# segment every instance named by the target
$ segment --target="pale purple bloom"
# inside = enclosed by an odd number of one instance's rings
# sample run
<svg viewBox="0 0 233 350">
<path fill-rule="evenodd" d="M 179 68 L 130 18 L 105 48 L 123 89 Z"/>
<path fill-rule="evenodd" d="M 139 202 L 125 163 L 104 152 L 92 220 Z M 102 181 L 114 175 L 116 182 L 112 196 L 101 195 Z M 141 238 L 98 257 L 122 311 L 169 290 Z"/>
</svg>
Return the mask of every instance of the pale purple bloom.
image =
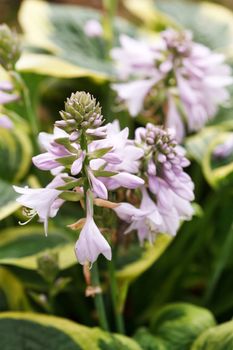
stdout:
<svg viewBox="0 0 233 350">
<path fill-rule="evenodd" d="M 89 168 L 88 174 L 91 183 L 92 189 L 96 196 L 103 199 L 107 199 L 108 197 L 108 193 L 107 189 L 103 183 L 102 181 L 95 177 L 90 169 Z"/>
<path fill-rule="evenodd" d="M 160 53 L 152 48 L 148 43 L 141 40 L 134 39 L 125 35 L 120 35 L 120 41 L 121 47 L 113 48 L 111 52 L 112 57 L 116 63 L 117 71 L 120 79 L 126 79 L 132 75 L 143 78 L 147 76 L 153 77 L 154 73 L 157 77 L 158 73 L 154 66 L 154 61 L 160 57 Z"/>
<path fill-rule="evenodd" d="M 46 152 L 33 157 L 33 162 L 40 170 L 50 170 L 55 175 L 68 170 L 72 176 L 76 176 L 80 174 L 82 170 L 85 158 L 96 154 L 93 160 L 91 157 L 89 168 L 87 170 L 89 179 L 92 190 L 98 198 L 108 199 L 108 190 L 114 190 L 120 187 L 124 187 L 132 189 L 143 185 L 144 181 L 140 178 L 132 174 L 138 172 L 139 160 L 143 155 L 143 151 L 137 147 L 128 139 L 129 129 L 120 130 L 119 122 L 115 121 L 114 123 L 110 123 L 105 126 L 101 126 L 94 129 L 86 129 L 88 136 L 94 136 L 100 139 L 90 141 L 87 146 L 87 152 L 82 150 L 78 138 L 79 133 L 74 131 L 72 134 L 77 133 L 71 138 L 67 132 L 55 126 L 53 134 L 41 133 L 39 139 L 40 144 Z M 95 176 L 93 172 L 100 169 L 108 172 L 113 175 L 109 177 Z M 66 139 L 71 148 L 68 149 L 62 144 L 58 143 L 58 139 Z M 69 170 L 62 163 L 66 158 L 70 164 Z M 101 152 L 104 148 L 108 150 L 102 156 Z M 100 156 L 97 155 L 100 151 Z"/>
<path fill-rule="evenodd" d="M 229 157 L 232 153 L 233 155 L 233 134 L 232 134 L 227 137 L 226 141 L 216 146 L 213 152 L 213 155 L 215 158 L 222 159 Z"/>
<path fill-rule="evenodd" d="M 101 24 L 98 20 L 94 19 L 90 19 L 85 23 L 84 27 L 84 31 L 87 36 L 92 37 L 101 37 L 103 34 L 103 29 Z"/>
<path fill-rule="evenodd" d="M 195 198 L 193 193 L 194 185 L 189 175 L 184 172 L 183 168 L 189 165 L 189 161 L 185 157 L 185 152 L 183 148 L 177 145 L 172 130 L 165 130 L 148 123 L 146 128 L 141 127 L 136 130 L 136 137 L 135 142 L 144 152 L 145 156 L 142 160 L 140 169 L 146 180 L 145 186 L 140 187 L 142 197 L 140 207 L 135 209 L 124 205 L 118 207 L 114 210 L 120 218 L 131 224 L 126 231 L 126 233 L 136 229 L 138 236 L 141 243 L 146 239 L 152 242 L 159 232 L 167 233 L 171 235 L 175 235 L 182 220 L 190 220 L 193 214 L 193 209 L 190 202 Z"/>
<path fill-rule="evenodd" d="M 117 93 L 120 99 L 124 101 L 128 108 L 129 112 L 133 117 L 137 116 L 142 109 L 143 108 L 144 100 L 147 94 L 148 94 L 152 87 L 157 81 L 157 79 L 149 79 L 145 80 L 138 80 L 126 83 L 114 84 L 112 85 L 113 91 L 114 89 Z"/>
<path fill-rule="evenodd" d="M 81 152 L 80 156 L 72 163 L 71 170 L 71 174 L 73 175 L 77 175 L 81 172 L 83 164 L 83 159 L 84 161 L 85 156 L 84 152 Z"/>
<path fill-rule="evenodd" d="M 203 45 L 196 43 L 192 41 L 192 36 L 190 32 L 179 32 L 172 29 L 169 29 L 161 33 L 160 40 L 153 43 L 144 41 L 144 42 L 123 36 L 120 41 L 121 47 L 112 50 L 112 56 L 115 61 L 120 82 L 112 85 L 113 89 L 117 92 L 118 96 L 126 105 L 131 115 L 136 116 L 140 113 L 146 112 L 147 106 L 152 106 L 152 118 L 162 107 L 163 124 L 167 127 L 174 127 L 176 131 L 176 139 L 180 142 L 187 131 L 192 132 L 200 129 L 207 123 L 209 119 L 215 116 L 220 105 L 224 104 L 229 98 L 229 94 L 226 87 L 233 83 L 230 67 L 224 63 L 225 59 L 224 55 L 212 51 Z"/>
<path fill-rule="evenodd" d="M 55 126 L 53 134 L 49 134 L 42 131 L 39 135 L 39 143 L 42 149 L 46 150 L 47 152 L 38 155 L 33 157 L 32 160 L 36 167 L 42 170 L 51 170 L 54 175 L 64 170 L 64 166 L 61 165 L 58 160 L 61 158 L 72 155 L 72 153 L 67 150 L 63 145 L 56 143 L 55 139 L 64 138 L 68 138 L 69 135 L 63 130 L 62 130 Z"/>
<path fill-rule="evenodd" d="M 137 176 L 136 175 L 125 172 L 121 172 L 116 175 L 107 178 L 103 178 L 103 180 L 109 190 L 114 190 L 120 187 L 122 187 L 130 189 L 134 189 L 139 187 L 143 185 L 144 184 L 144 180 Z"/>
<path fill-rule="evenodd" d="M 13 128 L 13 122 L 5 115 L 1 115 L 0 118 L 0 128 L 11 129 Z"/>
<path fill-rule="evenodd" d="M 55 217 L 60 207 L 64 202 L 62 199 L 58 198 L 62 192 L 54 188 L 60 186 L 65 183 L 60 177 L 56 177 L 53 181 L 44 188 L 33 188 L 13 186 L 14 190 L 22 196 L 17 198 L 17 202 L 18 202 L 25 207 L 33 210 L 33 216 L 38 214 L 39 220 L 44 223 L 44 227 L 45 233 L 47 236 L 48 228 L 48 221 L 49 217 Z"/>
<path fill-rule="evenodd" d="M 139 168 L 139 161 L 144 155 L 143 150 L 135 146 L 133 141 L 128 139 L 129 133 L 129 128 L 127 127 L 122 130 L 120 128 L 119 121 L 115 120 L 107 125 L 107 134 L 106 141 L 110 141 L 113 146 L 113 153 L 122 161 L 117 163 L 109 162 L 113 164 L 108 164 L 107 169 L 113 171 L 119 172 L 122 171 L 131 173 L 136 174 Z"/>
<path fill-rule="evenodd" d="M 88 192 L 86 200 L 87 203 L 86 208 L 87 212 L 86 221 L 81 231 L 78 239 L 75 246 L 75 250 L 76 256 L 81 265 L 89 262 L 92 264 L 98 259 L 99 254 L 103 254 L 107 260 L 111 260 L 112 257 L 111 248 L 106 239 L 105 239 L 96 225 L 93 218 L 93 210 L 90 201 L 89 194 Z"/>
<path fill-rule="evenodd" d="M 162 224 L 163 220 L 161 215 L 156 205 L 149 196 L 148 192 L 144 186 L 141 191 L 142 191 L 142 198 L 140 208 L 140 210 L 145 214 L 136 216 L 132 219 L 131 224 L 124 233 L 128 233 L 133 230 L 137 230 L 139 240 L 141 244 L 146 240 L 153 243 L 156 237 L 159 232 L 164 232 Z"/>
<path fill-rule="evenodd" d="M 90 169 L 93 171 L 104 167 L 104 170 L 118 174 L 108 177 L 100 177 L 99 180 L 103 183 L 103 187 L 100 183 L 92 189 L 98 197 L 101 193 L 101 198 L 106 198 L 105 188 L 109 190 L 115 190 L 120 187 L 123 187 L 133 189 L 139 187 L 144 184 L 144 180 L 133 174 L 138 172 L 139 164 L 139 160 L 144 154 L 143 150 L 136 147 L 132 141 L 128 139 L 129 129 L 125 128 L 121 132 L 118 120 L 111 123 L 107 124 L 107 131 L 106 138 L 101 140 L 97 140 L 90 143 L 89 148 L 89 152 L 106 147 L 112 147 L 111 151 L 106 154 L 102 158 L 96 159 L 90 161 Z M 92 177 L 92 185 L 97 183 Z"/>
</svg>

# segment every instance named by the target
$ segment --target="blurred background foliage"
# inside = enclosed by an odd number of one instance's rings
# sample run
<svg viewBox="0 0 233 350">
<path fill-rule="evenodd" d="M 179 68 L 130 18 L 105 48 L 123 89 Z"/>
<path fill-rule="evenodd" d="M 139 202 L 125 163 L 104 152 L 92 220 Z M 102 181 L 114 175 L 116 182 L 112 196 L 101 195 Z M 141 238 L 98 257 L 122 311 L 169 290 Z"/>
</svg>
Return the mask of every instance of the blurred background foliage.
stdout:
<svg viewBox="0 0 233 350">
<path fill-rule="evenodd" d="M 85 297 L 85 284 L 81 266 L 77 264 L 73 251 L 76 234 L 65 226 L 82 215 L 82 209 L 70 204 L 61 209 L 60 215 L 51 223 L 48 238 L 44 239 L 42 226 L 34 222 L 28 226 L 18 226 L 18 221 L 25 221 L 22 212 L 15 200 L 16 196 L 11 187 L 14 182 L 34 187 L 47 184 L 49 177 L 31 166 L 31 157 L 34 151 L 22 104 L 11 104 L 12 116 L 15 126 L 14 130 L 0 130 L 0 265 L 0 344 L 4 345 L 3 349 L 9 349 L 9 339 L 3 336 L 18 327 L 17 336 L 12 337 L 12 348 L 25 349 L 18 346 L 19 340 L 30 334 L 29 349 L 42 349 L 46 346 L 50 349 L 147 349 L 196 350 L 233 349 L 233 326 L 231 321 L 233 313 L 233 215 L 232 158 L 225 164 L 213 164 L 211 156 L 217 139 L 221 139 L 233 129 L 233 91 L 229 105 L 221 109 L 216 118 L 197 134 L 186 139 L 185 146 L 192 161 L 189 171 L 195 183 L 196 205 L 196 215 L 192 221 L 183 224 L 178 234 L 172 242 L 166 237 L 160 239 L 155 248 L 145 248 L 143 252 L 134 243 L 129 251 L 127 238 L 119 260 L 118 282 L 126 321 L 127 335 L 135 337 L 135 341 L 125 337 L 108 335 L 100 330 L 87 327 L 96 325 L 96 316 L 92 299 Z M 18 64 L 18 68 L 29 88 L 32 101 L 40 122 L 40 129 L 50 132 L 66 97 L 76 90 L 87 90 L 101 102 L 105 118 L 110 121 L 118 116 L 122 126 L 130 125 L 131 136 L 138 121 L 133 120 L 124 112 L 117 111 L 114 95 L 109 86 L 114 74 L 101 39 L 87 39 L 83 33 L 83 24 L 87 18 L 100 18 L 101 1 L 56 1 L 56 3 L 78 4 L 89 8 L 61 8 L 52 1 L 46 3 L 47 12 L 37 2 L 38 8 L 30 0 L 22 1 L 0 1 L 0 22 L 6 22 L 24 33 L 25 54 Z M 136 36 L 146 30 L 149 35 L 168 26 L 188 27 L 193 31 L 195 39 L 216 50 L 225 53 L 231 65 L 233 57 L 233 5 L 232 0 L 216 1 L 219 7 L 210 3 L 172 0 L 160 1 L 129 1 L 120 2 L 119 11 L 120 18 L 115 21 L 115 43 L 119 34 L 123 32 Z M 108 274 L 104 261 L 100 259 L 103 272 L 101 276 L 105 290 L 108 284 Z M 106 293 L 105 300 L 109 306 L 109 297 Z M 56 315 L 70 320 L 60 320 Z M 112 309 L 108 315 L 112 321 Z M 47 23 L 54 28 L 49 31 Z M 86 326 L 75 325 L 73 321 Z"/>
</svg>

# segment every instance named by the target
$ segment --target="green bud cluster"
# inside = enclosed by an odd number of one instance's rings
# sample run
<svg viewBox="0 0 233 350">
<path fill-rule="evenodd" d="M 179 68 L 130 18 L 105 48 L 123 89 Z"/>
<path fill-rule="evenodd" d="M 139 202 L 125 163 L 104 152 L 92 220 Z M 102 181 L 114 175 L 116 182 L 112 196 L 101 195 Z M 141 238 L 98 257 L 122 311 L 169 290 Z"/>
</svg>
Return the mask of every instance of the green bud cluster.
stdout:
<svg viewBox="0 0 233 350">
<path fill-rule="evenodd" d="M 68 100 L 65 103 L 65 110 L 60 112 L 61 118 L 62 116 L 63 121 L 56 122 L 56 125 L 63 129 L 69 133 L 70 133 L 76 130 L 81 131 L 79 130 L 84 130 L 90 128 L 96 128 L 102 125 L 104 121 L 101 112 L 101 108 L 98 101 L 98 104 L 95 98 L 90 94 L 83 91 L 77 91 L 76 93 L 72 93 L 71 97 L 66 99 Z"/>
<path fill-rule="evenodd" d="M 0 63 L 3 67 L 4 69 L 9 70 L 13 70 L 16 63 L 19 58 L 21 53 L 19 40 L 18 35 L 9 28 L 6 24 L 2 24 L 1 26 L 0 24 Z"/>
</svg>

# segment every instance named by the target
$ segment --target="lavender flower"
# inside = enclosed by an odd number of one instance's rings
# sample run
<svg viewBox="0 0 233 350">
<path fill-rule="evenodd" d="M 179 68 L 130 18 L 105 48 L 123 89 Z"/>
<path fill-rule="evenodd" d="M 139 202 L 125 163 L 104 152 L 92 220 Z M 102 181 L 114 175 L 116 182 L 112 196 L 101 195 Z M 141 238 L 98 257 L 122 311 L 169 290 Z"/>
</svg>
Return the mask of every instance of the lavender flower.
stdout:
<svg viewBox="0 0 233 350">
<path fill-rule="evenodd" d="M 106 259 L 111 260 L 112 255 L 110 246 L 106 240 L 100 232 L 93 219 L 93 205 L 91 202 L 91 193 L 88 191 L 86 199 L 86 213 L 87 211 L 86 221 L 83 228 L 80 233 L 79 239 L 77 241 L 75 246 L 75 250 L 76 256 L 78 261 L 82 264 L 89 262 L 92 264 L 95 262 L 99 255 L 99 254 L 103 254 L 106 258 Z"/>
<path fill-rule="evenodd" d="M 14 187 L 17 192 L 23 195 L 17 199 L 21 204 L 33 210 L 31 216 L 37 213 L 45 225 L 45 230 L 47 234 L 47 227 L 48 217 L 54 217 L 57 213 L 60 206 L 67 200 L 78 201 L 84 197 L 86 201 L 86 208 L 87 214 L 86 221 L 76 245 L 76 255 L 82 265 L 87 261 L 93 263 L 101 252 L 107 259 L 111 259 L 111 248 L 100 232 L 93 219 L 93 199 L 98 199 L 106 204 L 109 190 L 114 190 L 122 187 L 133 189 L 144 185 L 144 180 L 137 176 L 141 158 L 144 154 L 143 150 L 138 148 L 133 142 L 128 139 L 128 127 L 121 131 L 117 122 L 105 125 L 99 104 L 90 94 L 83 92 L 76 92 L 65 102 L 65 110 L 60 112 L 62 119 L 56 122 L 53 134 L 42 133 L 38 136 L 40 144 L 45 152 L 33 157 L 33 162 L 39 169 L 50 171 L 55 177 L 52 183 L 44 189 L 22 189 Z"/>
<path fill-rule="evenodd" d="M 111 85 L 121 100 L 125 102 L 130 114 L 135 116 L 141 113 L 168 127 L 176 129 L 176 140 L 181 141 L 185 133 L 199 130 L 208 120 L 216 115 L 219 106 L 229 99 L 229 94 L 225 87 L 233 83 L 230 67 L 224 63 L 224 55 L 213 52 L 205 46 L 192 41 L 192 36 L 190 32 L 179 32 L 169 29 L 161 33 L 160 41 L 153 43 L 142 42 L 125 36 L 120 37 L 121 47 L 112 49 L 112 56 L 115 61 L 119 78 L 122 82 Z M 158 116 L 162 114 L 162 119 Z"/>
<path fill-rule="evenodd" d="M 85 24 L 84 26 L 84 30 L 85 34 L 89 37 L 101 37 L 103 34 L 103 29 L 101 24 L 98 20 L 94 19 L 89 19 Z"/>
<path fill-rule="evenodd" d="M 31 211 L 27 213 L 31 220 L 35 215 L 39 215 L 39 221 L 43 222 L 44 224 L 45 235 L 47 235 L 48 229 L 48 217 L 55 217 L 60 207 L 64 202 L 59 196 L 62 192 L 55 188 L 64 184 L 64 182 L 60 176 L 54 178 L 52 182 L 47 185 L 46 188 L 33 188 L 33 189 L 26 187 L 22 188 L 17 186 L 13 186 L 14 190 L 22 196 L 17 198 L 17 202 L 18 202 L 25 207 L 31 209 Z"/>
<path fill-rule="evenodd" d="M 143 155 L 143 151 L 139 149 L 128 140 L 128 136 L 129 132 L 128 127 L 121 131 L 117 122 L 112 124 L 102 125 L 103 121 L 99 104 L 93 104 L 93 98 L 88 94 L 86 100 L 78 93 L 73 95 L 67 102 L 65 112 L 60 112 L 64 119 L 62 122 L 56 122 L 53 136 L 42 132 L 39 138 L 41 146 L 48 151 L 32 158 L 34 163 L 40 170 L 51 170 L 54 175 L 64 171 L 69 173 L 73 176 L 76 176 L 83 170 L 89 181 L 92 190 L 98 198 L 108 199 L 108 190 L 114 190 L 120 187 L 132 188 L 136 188 L 144 184 L 144 180 L 133 174 L 138 171 L 139 160 Z M 81 104 L 88 106 L 89 110 L 85 109 Z M 85 163 L 85 169 L 82 168 Z M 92 112 L 90 108 L 94 108 Z"/>
<path fill-rule="evenodd" d="M 137 230 L 139 239 L 141 243 L 146 239 L 152 242 L 158 233 L 163 232 L 174 236 L 178 230 L 181 220 L 189 220 L 193 214 L 193 209 L 190 203 L 194 198 L 193 190 L 194 186 L 192 181 L 188 174 L 184 172 L 183 168 L 189 165 L 189 161 L 184 157 L 184 149 L 178 145 L 171 131 L 162 129 L 151 124 L 147 124 L 146 128 L 141 127 L 136 130 L 136 135 L 135 144 L 144 151 L 144 156 L 141 160 L 140 174 L 145 180 L 145 186 L 141 187 L 141 192 L 142 198 L 140 208 L 134 211 L 133 207 L 127 207 L 123 204 L 114 209 L 118 216 L 131 224 L 126 231 L 126 234 L 132 230 Z"/>
</svg>

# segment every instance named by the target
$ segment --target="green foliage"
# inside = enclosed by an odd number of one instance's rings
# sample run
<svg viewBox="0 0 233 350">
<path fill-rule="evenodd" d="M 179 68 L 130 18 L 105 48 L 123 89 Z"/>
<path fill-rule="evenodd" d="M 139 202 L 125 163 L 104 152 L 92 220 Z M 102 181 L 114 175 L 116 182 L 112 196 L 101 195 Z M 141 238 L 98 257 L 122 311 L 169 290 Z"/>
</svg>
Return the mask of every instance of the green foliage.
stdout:
<svg viewBox="0 0 233 350">
<path fill-rule="evenodd" d="M 170 304 L 162 308 L 156 312 L 154 317 L 151 322 L 150 330 L 143 328 L 137 331 L 134 337 L 137 340 L 144 350 L 190 350 L 195 339 L 202 333 L 215 325 L 215 321 L 213 315 L 206 309 L 185 303 L 178 303 L 174 304 Z"/>
<path fill-rule="evenodd" d="M 60 232 L 55 228 L 50 230 L 48 237 L 44 236 L 43 226 L 28 226 L 26 227 L 19 227 L 2 230 L 0 237 L 0 265 L 6 265 L 15 266 L 27 269 L 37 270 L 38 266 L 38 259 L 43 251 L 48 250 L 55 254 L 58 254 L 58 263 L 61 270 L 69 267 L 76 263 L 75 255 L 73 249 L 73 242 L 70 240 L 68 235 L 61 231 Z"/>
<path fill-rule="evenodd" d="M 1 220 L 13 213 L 16 210 L 21 206 L 16 202 L 17 195 L 15 191 L 13 190 L 12 185 L 7 182 L 0 179 L 0 220 Z"/>
<path fill-rule="evenodd" d="M 0 313 L 0 344 L 2 350 L 6 350 L 16 348 L 19 350 L 24 350 L 26 346 L 30 350 L 41 350 L 47 348 L 51 350 L 102 350 L 112 349 L 117 350 L 141 350 L 140 346 L 134 341 L 123 336 L 112 335 L 97 328 L 89 328 L 61 318 L 36 314 L 24 313 L 9 313 Z"/>
<path fill-rule="evenodd" d="M 19 311 L 23 310 L 23 311 L 32 309 L 31 308 L 29 302 L 26 296 L 24 286 L 20 280 L 13 274 L 7 269 L 5 268 L 0 267 L 0 290 L 4 295 L 6 299 L 8 309 L 13 310 L 19 310 Z"/>
<path fill-rule="evenodd" d="M 20 11 L 19 20 L 26 37 L 31 45 L 40 49 L 42 53 L 27 53 L 22 57 L 17 66 L 20 71 L 28 71 L 60 77 L 73 77 L 90 76 L 95 78 L 108 79 L 114 76 L 113 68 L 108 56 L 108 46 L 103 38 L 93 38 L 87 37 L 84 31 L 85 24 L 88 19 L 96 19 L 101 21 L 101 15 L 99 11 L 83 7 L 50 4 L 42 1 L 27 0 L 23 4 Z M 116 39 L 120 32 L 135 35 L 137 31 L 136 27 L 125 20 L 118 18 L 114 23 Z M 45 53 L 48 49 L 50 54 Z"/>
<path fill-rule="evenodd" d="M 224 323 L 218 326 L 209 329 L 202 333 L 195 342 L 191 348 L 191 350 L 231 350 L 233 347 L 233 323 L 231 320 L 230 322 Z"/>
<path fill-rule="evenodd" d="M 142 274 L 150 267 L 152 266 L 167 247 L 171 241 L 171 237 L 165 235 L 161 235 L 157 237 L 156 244 L 151 246 L 147 246 L 145 250 L 140 259 L 134 262 L 125 265 L 122 269 L 117 272 L 117 279 L 119 291 L 119 295 L 118 306 L 120 310 L 123 309 L 129 286 Z"/>
<path fill-rule="evenodd" d="M 222 162 L 214 158 L 214 151 L 217 145 L 224 143 L 227 139 L 227 138 L 233 134 L 227 130 L 232 130 L 232 127 L 224 124 L 219 124 L 219 125 L 207 127 L 203 128 L 200 132 L 193 136 L 188 137 L 186 140 L 186 147 L 190 156 L 198 162 L 201 166 L 204 174 L 207 180 L 211 186 L 216 187 L 229 184 L 232 180 L 233 166 L 233 160 L 231 157 L 227 158 Z"/>
<path fill-rule="evenodd" d="M 0 128 L 0 178 L 8 181 L 15 182 L 19 181 L 24 177 L 28 170 L 31 163 L 32 149 L 30 141 L 27 134 L 23 130 L 17 129 L 7 130 L 9 129 Z"/>
<path fill-rule="evenodd" d="M 162 339 L 168 348 L 175 350 L 188 350 L 193 342 L 201 332 L 215 325 L 215 321 L 213 315 L 206 309 L 192 305 L 184 303 L 179 303 L 166 306 L 157 312 L 151 322 L 151 326 L 150 327 L 151 333 Z"/>
</svg>

